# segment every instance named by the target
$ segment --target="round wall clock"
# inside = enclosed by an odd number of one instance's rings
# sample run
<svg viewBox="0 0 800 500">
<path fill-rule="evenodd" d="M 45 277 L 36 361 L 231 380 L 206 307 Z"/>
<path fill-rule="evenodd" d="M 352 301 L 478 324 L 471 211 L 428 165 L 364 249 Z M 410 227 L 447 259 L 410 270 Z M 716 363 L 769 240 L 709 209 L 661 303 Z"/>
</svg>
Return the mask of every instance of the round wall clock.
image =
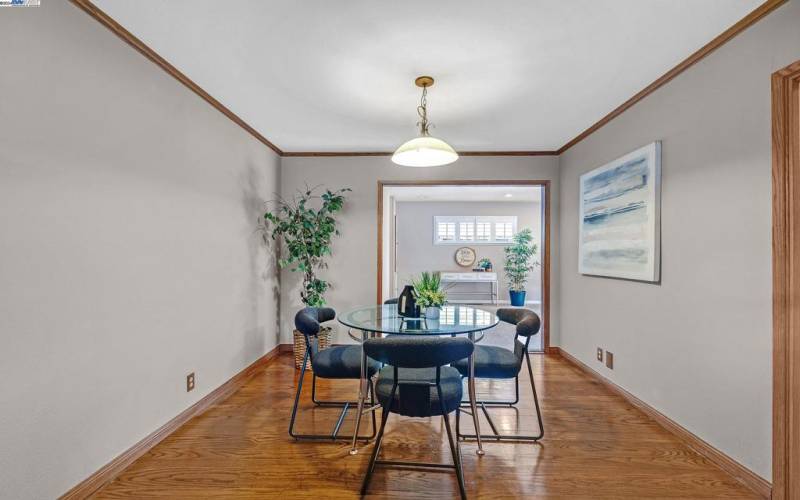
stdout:
<svg viewBox="0 0 800 500">
<path fill-rule="evenodd" d="M 471 267 L 475 263 L 476 259 L 476 254 L 475 250 L 469 247 L 461 247 L 456 250 L 455 255 L 455 260 L 458 265 L 464 267 Z"/>
</svg>

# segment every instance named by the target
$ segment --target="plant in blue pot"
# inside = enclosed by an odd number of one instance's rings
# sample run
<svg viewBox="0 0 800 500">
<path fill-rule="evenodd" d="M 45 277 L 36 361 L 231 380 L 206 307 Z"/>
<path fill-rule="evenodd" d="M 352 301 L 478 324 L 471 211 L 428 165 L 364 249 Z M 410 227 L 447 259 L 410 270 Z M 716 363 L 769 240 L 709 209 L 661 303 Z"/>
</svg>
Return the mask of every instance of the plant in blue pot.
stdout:
<svg viewBox="0 0 800 500">
<path fill-rule="evenodd" d="M 510 301 L 512 306 L 523 306 L 525 303 L 526 292 L 525 288 L 528 277 L 533 268 L 538 262 L 533 261 L 538 249 L 536 244 L 533 241 L 533 235 L 531 229 L 523 229 L 514 235 L 512 239 L 512 244 L 504 249 L 505 257 L 505 274 L 508 284 L 510 296 Z"/>
</svg>

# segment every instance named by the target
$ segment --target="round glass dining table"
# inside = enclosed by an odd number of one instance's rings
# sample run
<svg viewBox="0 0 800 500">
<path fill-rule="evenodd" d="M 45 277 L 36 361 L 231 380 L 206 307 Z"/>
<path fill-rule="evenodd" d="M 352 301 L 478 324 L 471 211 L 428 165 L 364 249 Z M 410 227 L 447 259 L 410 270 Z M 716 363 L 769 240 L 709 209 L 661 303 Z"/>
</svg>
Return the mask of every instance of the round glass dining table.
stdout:
<svg viewBox="0 0 800 500">
<path fill-rule="evenodd" d="M 346 312 L 338 316 L 338 322 L 350 328 L 349 333 L 354 340 L 361 342 L 377 334 L 442 336 L 466 335 L 471 341 L 476 342 L 476 334 L 496 326 L 500 321 L 494 312 L 467 305 L 447 305 L 442 307 L 438 319 L 416 318 L 400 316 L 396 303 L 387 305 L 363 306 Z M 357 440 L 362 414 L 377 410 L 378 405 L 364 410 L 367 395 L 366 358 L 362 348 L 361 371 L 356 422 L 350 455 L 357 454 Z M 474 359 L 471 355 L 468 361 L 468 390 L 472 417 L 476 432 L 478 455 L 483 455 L 476 400 L 474 373 Z"/>
</svg>

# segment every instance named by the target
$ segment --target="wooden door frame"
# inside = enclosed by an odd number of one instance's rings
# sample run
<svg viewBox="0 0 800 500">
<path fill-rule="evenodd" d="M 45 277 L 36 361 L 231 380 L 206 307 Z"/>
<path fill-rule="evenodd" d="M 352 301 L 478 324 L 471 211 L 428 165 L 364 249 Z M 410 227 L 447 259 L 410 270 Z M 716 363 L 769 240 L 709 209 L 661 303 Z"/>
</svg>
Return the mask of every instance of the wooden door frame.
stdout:
<svg viewBox="0 0 800 500">
<path fill-rule="evenodd" d="M 551 217 L 551 180 L 432 180 L 390 181 L 379 180 L 377 186 L 377 283 L 376 304 L 383 303 L 382 290 L 383 284 L 383 203 L 385 186 L 519 186 L 542 186 L 544 193 L 542 199 L 544 216 L 544 236 L 542 258 L 542 293 L 543 335 L 543 350 L 546 354 L 554 351 L 550 346 L 550 301 L 551 237 L 550 221 Z"/>
<path fill-rule="evenodd" d="M 773 186 L 773 376 L 773 499 L 782 500 L 800 497 L 800 296 L 797 291 L 800 286 L 800 196 L 800 102 L 800 60 L 772 75 L 772 172 Z"/>
</svg>

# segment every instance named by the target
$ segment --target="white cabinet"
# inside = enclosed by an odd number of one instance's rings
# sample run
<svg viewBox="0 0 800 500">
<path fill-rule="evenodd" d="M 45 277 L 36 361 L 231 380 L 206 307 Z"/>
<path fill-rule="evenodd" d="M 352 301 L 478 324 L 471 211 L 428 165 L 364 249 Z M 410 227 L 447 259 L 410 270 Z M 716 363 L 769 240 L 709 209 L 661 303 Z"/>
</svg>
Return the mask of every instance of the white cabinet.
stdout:
<svg viewBox="0 0 800 500">
<path fill-rule="evenodd" d="M 453 290 L 452 294 L 463 295 L 488 295 L 489 299 L 492 304 L 496 303 L 498 294 L 497 273 L 493 272 L 440 272 L 441 282 L 450 284 L 449 288 L 461 283 L 489 283 L 489 289 L 482 291 L 461 291 Z"/>
</svg>

